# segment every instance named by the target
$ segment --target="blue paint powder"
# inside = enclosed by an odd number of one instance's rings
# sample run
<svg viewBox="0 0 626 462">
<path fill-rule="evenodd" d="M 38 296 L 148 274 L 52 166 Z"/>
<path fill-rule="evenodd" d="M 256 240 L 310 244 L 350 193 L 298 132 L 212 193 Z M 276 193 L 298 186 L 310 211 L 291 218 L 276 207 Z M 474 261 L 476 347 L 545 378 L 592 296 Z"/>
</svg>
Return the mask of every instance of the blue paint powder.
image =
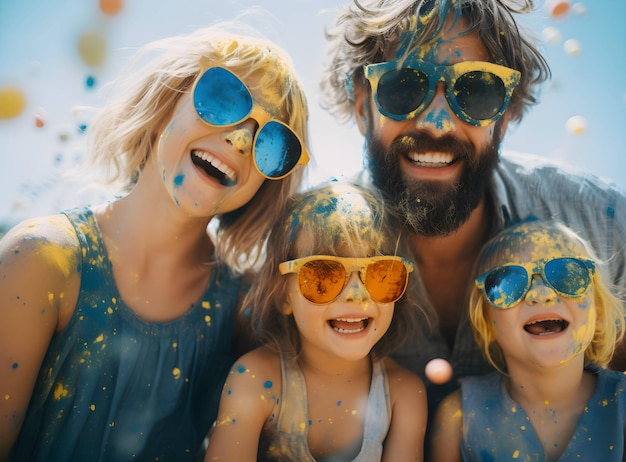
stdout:
<svg viewBox="0 0 626 462">
<path fill-rule="evenodd" d="M 268 380 L 266 381 L 265 381 L 263 385 L 265 389 L 269 389 L 273 387 L 273 385 L 272 381 Z"/>
<path fill-rule="evenodd" d="M 184 179 L 184 175 L 182 174 L 178 174 L 174 179 L 174 186 L 176 187 L 180 187 L 183 183 Z"/>
<path fill-rule="evenodd" d="M 237 368 L 237 372 L 242 373 L 243 373 L 247 370 L 246 369 L 243 365 L 238 365 Z"/>
</svg>

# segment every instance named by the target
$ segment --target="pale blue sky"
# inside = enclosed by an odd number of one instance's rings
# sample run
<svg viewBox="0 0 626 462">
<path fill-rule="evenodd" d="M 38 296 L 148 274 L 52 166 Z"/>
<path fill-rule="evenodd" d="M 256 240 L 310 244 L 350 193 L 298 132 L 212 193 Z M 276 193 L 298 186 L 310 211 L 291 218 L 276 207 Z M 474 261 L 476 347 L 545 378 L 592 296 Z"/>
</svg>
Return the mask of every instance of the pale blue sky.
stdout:
<svg viewBox="0 0 626 462">
<path fill-rule="evenodd" d="M 62 208 L 83 203 L 89 196 L 76 193 L 77 187 L 60 178 L 60 173 L 72 166 L 82 154 L 82 138 L 77 127 L 84 122 L 72 109 L 78 105 L 102 105 L 97 89 L 116 74 L 137 47 L 149 41 L 174 34 L 184 34 L 222 19 L 231 19 L 246 8 L 259 4 L 274 15 L 263 17 L 259 29 L 289 52 L 306 87 L 311 108 L 311 150 L 317 160 L 310 181 L 316 182 L 329 176 L 351 175 L 361 167 L 361 139 L 355 125 L 339 126 L 317 103 L 317 81 L 324 48 L 323 29 L 335 17 L 331 10 L 344 0 L 232 0 L 228 2 L 213 0 L 126 0 L 123 10 L 115 16 L 104 16 L 99 9 L 97 0 L 0 0 L 0 89 L 16 84 L 28 97 L 27 107 L 19 117 L 0 121 L 0 225 L 30 216 L 55 212 Z M 540 104 L 531 110 L 519 126 L 510 128 L 504 143 L 505 149 L 532 153 L 553 158 L 613 180 L 626 190 L 626 26 L 626 0 L 586 0 L 586 15 L 571 13 L 562 19 L 551 18 L 542 7 L 524 22 L 540 36 L 546 27 L 555 27 L 562 37 L 558 43 L 546 42 L 542 45 L 553 71 L 553 82 L 544 87 Z M 77 50 L 78 37 L 88 31 L 97 31 L 105 37 L 108 49 L 107 59 L 101 67 L 93 69 L 82 61 Z M 577 114 L 587 120 L 587 129 L 577 136 L 566 129 L 566 121 Z M 563 42 L 574 38 L 581 43 L 581 54 L 574 56 L 564 52 Z M 45 112 L 45 127 L 35 128 L 35 114 L 41 107 Z M 96 86 L 89 89 L 85 83 L 89 75 L 96 78 Z"/>
</svg>

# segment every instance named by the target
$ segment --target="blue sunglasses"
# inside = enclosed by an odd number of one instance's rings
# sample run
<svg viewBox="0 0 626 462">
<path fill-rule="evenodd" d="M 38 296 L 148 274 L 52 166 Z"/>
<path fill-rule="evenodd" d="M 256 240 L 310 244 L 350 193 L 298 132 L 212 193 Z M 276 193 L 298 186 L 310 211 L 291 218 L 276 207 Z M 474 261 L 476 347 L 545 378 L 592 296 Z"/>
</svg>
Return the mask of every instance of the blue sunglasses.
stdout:
<svg viewBox="0 0 626 462">
<path fill-rule="evenodd" d="M 380 113 L 389 118 L 399 121 L 415 118 L 429 106 L 435 96 L 437 84 L 441 81 L 445 82 L 445 95 L 451 109 L 462 121 L 475 126 L 485 126 L 496 121 L 502 116 L 510 101 L 514 89 L 520 81 L 521 72 L 489 62 L 475 61 L 466 61 L 447 66 L 414 59 L 407 59 L 364 65 L 365 76 L 370 83 L 375 103 Z"/>
<path fill-rule="evenodd" d="M 214 66 L 204 70 L 196 81 L 192 92 L 195 110 L 200 118 L 209 125 L 217 127 L 226 127 L 236 125 L 250 118 L 254 119 L 260 125 L 253 141 L 252 153 L 255 167 L 265 177 L 272 180 L 278 180 L 290 174 L 297 165 L 306 165 L 309 160 L 309 155 L 297 134 L 286 124 L 273 118 L 258 104 L 245 84 L 234 74 L 224 67 Z"/>
<path fill-rule="evenodd" d="M 595 263 L 591 260 L 585 258 L 571 257 L 563 257 L 547 260 L 540 260 L 524 264 L 509 264 L 493 268 L 476 278 L 475 283 L 478 288 L 482 290 L 485 297 L 494 307 L 501 309 L 509 309 L 522 301 L 530 289 L 533 275 L 540 275 L 544 283 L 560 295 L 567 298 L 581 298 L 587 293 L 592 281 L 591 277 L 595 271 Z"/>
</svg>

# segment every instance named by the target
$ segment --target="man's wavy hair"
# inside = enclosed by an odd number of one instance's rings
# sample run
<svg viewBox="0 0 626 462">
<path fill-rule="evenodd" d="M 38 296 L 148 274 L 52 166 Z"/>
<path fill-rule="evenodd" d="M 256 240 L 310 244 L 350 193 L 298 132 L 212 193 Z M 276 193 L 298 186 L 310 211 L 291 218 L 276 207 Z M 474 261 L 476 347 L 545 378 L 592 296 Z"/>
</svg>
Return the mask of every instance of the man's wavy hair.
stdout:
<svg viewBox="0 0 626 462">
<path fill-rule="evenodd" d="M 326 31 L 327 45 L 327 60 L 324 65 L 321 81 L 321 103 L 341 124 L 352 120 L 354 112 L 351 88 L 359 85 L 367 89 L 368 83 L 364 76 L 363 65 L 393 60 L 397 51 L 402 47 L 407 55 L 438 39 L 446 22 L 451 18 L 458 20 L 461 16 L 468 22 L 467 33 L 476 33 L 486 48 L 491 62 L 521 71 L 521 80 L 514 92 L 507 111 L 511 122 L 519 121 L 528 107 L 537 103 L 538 85 L 550 78 L 550 69 L 545 59 L 536 47 L 534 38 L 517 23 L 514 15 L 527 14 L 535 9 L 533 0 L 354 0 L 341 10 L 334 27 Z"/>
</svg>

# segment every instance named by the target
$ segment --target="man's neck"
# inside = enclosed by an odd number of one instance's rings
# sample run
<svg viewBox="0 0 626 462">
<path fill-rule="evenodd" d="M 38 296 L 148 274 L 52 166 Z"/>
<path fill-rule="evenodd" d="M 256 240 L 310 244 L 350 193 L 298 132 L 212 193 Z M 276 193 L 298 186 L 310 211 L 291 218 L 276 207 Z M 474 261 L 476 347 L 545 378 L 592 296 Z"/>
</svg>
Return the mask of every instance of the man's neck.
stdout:
<svg viewBox="0 0 626 462">
<path fill-rule="evenodd" d="M 469 219 L 456 231 L 444 237 L 428 237 L 413 235 L 408 239 L 411 246 L 430 300 L 438 314 L 440 331 L 452 348 L 460 319 L 465 311 L 467 302 L 466 295 L 473 273 L 474 265 L 482 247 L 489 237 L 491 217 L 482 201 L 479 206 L 473 211 Z"/>
</svg>

